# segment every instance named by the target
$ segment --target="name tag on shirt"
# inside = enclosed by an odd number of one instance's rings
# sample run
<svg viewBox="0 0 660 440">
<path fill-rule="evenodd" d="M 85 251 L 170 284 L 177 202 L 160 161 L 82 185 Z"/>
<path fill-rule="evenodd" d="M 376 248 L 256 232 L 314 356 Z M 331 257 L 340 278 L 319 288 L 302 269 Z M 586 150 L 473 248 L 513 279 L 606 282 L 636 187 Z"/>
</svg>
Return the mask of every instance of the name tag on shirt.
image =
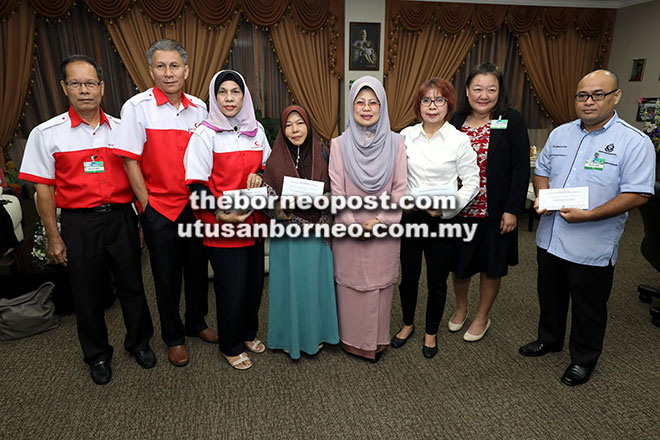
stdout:
<svg viewBox="0 0 660 440">
<path fill-rule="evenodd" d="M 604 167 L 605 161 L 605 159 L 601 158 L 591 158 L 593 159 L 588 159 L 585 163 L 584 167 L 585 169 L 598 170 L 602 171 Z"/>
<path fill-rule="evenodd" d="M 491 120 L 491 123 L 490 128 L 493 129 L 506 129 L 508 124 L 508 120 L 504 119 L 493 119 L 495 120 Z"/>
<path fill-rule="evenodd" d="M 103 173 L 104 171 L 104 162 L 102 161 L 88 161 L 90 162 L 85 162 L 83 163 L 84 167 L 84 172 L 87 173 Z"/>
</svg>

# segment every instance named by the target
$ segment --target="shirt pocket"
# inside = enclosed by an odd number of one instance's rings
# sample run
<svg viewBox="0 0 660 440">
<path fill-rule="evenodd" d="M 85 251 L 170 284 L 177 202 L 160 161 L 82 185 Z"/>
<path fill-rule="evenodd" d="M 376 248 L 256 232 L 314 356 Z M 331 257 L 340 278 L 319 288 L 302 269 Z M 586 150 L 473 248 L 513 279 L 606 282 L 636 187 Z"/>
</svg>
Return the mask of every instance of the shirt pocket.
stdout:
<svg viewBox="0 0 660 440">
<path fill-rule="evenodd" d="M 586 181 L 590 184 L 601 186 L 611 186 L 613 185 L 618 186 L 619 182 L 619 164 L 617 158 L 609 158 L 608 156 L 603 164 L 602 170 L 596 169 L 584 169 Z"/>
<path fill-rule="evenodd" d="M 567 158 L 567 154 L 563 152 L 560 153 L 554 152 L 549 154 L 550 166 L 550 177 L 556 177 L 562 174 L 563 170 L 566 165 Z"/>
</svg>

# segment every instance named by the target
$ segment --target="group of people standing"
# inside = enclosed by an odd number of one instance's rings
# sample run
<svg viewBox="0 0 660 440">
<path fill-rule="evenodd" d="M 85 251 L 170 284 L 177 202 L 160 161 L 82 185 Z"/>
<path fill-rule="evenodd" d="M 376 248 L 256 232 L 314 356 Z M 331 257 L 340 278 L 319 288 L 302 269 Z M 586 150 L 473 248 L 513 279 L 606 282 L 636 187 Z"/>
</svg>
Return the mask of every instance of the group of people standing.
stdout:
<svg viewBox="0 0 660 440">
<path fill-rule="evenodd" d="M 232 368 L 243 370 L 254 365 L 247 352 L 264 353 L 266 345 L 256 338 L 264 275 L 264 242 L 256 237 L 179 238 L 177 225 L 200 220 L 206 224 L 283 222 L 361 224 L 366 235 L 358 238 L 272 238 L 270 245 L 268 348 L 286 351 L 293 359 L 317 353 L 326 344 L 340 344 L 349 353 L 376 362 L 388 344 L 399 349 L 413 334 L 422 258 L 426 258 L 428 294 L 422 354 L 429 359 L 437 355 L 437 335 L 445 307 L 448 275 L 452 273 L 457 307 L 448 322 L 449 331 L 460 331 L 468 317 L 467 296 L 471 277 L 480 274 L 480 304 L 463 338 L 468 342 L 482 339 L 491 325 L 489 314 L 507 270 L 518 262 L 517 219 L 524 207 L 529 181 L 529 142 L 523 117 L 509 106 L 501 70 L 488 62 L 475 67 L 466 80 L 466 106 L 457 110 L 457 93 L 447 81 L 433 77 L 419 86 L 413 107 L 420 123 L 398 133 L 391 132 L 385 90 L 379 81 L 367 75 L 351 85 L 346 130 L 327 147 L 315 132 L 306 109 L 293 104 L 282 111 L 281 128 L 272 149 L 256 116 L 247 84 L 238 71 L 222 70 L 209 83 L 209 111 L 201 100 L 182 92 L 188 69 L 185 50 L 174 40 L 159 40 L 146 52 L 154 87 L 129 99 L 122 109 L 122 122 L 105 116 L 99 106 L 104 86 L 98 65 L 87 57 L 73 56 L 62 63 L 62 87 L 71 104 L 69 112 L 43 123 L 30 134 L 20 176 L 37 184 L 39 206 L 49 241 L 49 253 L 60 263 L 68 265 L 74 293 L 80 342 L 94 382 L 101 384 L 109 382 L 112 350 L 107 341 L 102 301 L 94 295 L 94 275 L 107 265 L 112 271 L 127 328 L 125 347 L 145 369 L 155 366 L 156 358 L 148 343 L 153 331 L 140 271 L 137 219 L 130 206 L 135 193 L 151 262 L 163 340 L 168 347 L 168 360 L 179 367 L 190 362 L 184 338 L 191 335 L 216 344 Z M 283 179 L 288 176 L 322 182 L 325 194 L 348 197 L 387 194 L 393 204 L 420 187 L 455 186 L 456 207 L 452 209 L 341 210 L 335 217 L 318 210 L 226 210 L 215 208 L 192 211 L 189 195 L 220 197 L 229 190 L 265 187 L 269 195 L 282 195 Z M 479 225 L 471 243 L 443 237 L 374 238 L 368 235 L 377 224 L 399 224 L 425 224 L 434 232 L 441 223 L 466 222 Z M 207 326 L 207 257 L 214 271 L 218 333 Z M 390 337 L 391 305 L 401 266 L 400 294 L 404 326 Z M 179 304 L 182 277 L 185 285 L 185 323 L 180 319 Z M 61 239 L 54 220 L 56 206 L 63 209 Z M 542 355 L 545 333 L 539 332 L 540 347 L 530 355 Z M 587 90 L 594 104 L 599 104 L 597 91 Z M 556 349 L 560 343 L 556 334 L 549 348 Z M 644 185 L 639 183 L 637 191 L 651 194 Z"/>
</svg>

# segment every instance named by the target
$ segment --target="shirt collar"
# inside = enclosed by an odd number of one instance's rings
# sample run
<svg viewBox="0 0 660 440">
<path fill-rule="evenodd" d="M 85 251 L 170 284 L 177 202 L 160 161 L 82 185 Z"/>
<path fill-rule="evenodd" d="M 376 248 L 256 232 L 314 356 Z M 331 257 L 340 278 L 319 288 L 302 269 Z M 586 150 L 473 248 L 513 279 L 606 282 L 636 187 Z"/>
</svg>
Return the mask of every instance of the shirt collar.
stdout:
<svg viewBox="0 0 660 440">
<path fill-rule="evenodd" d="M 84 121 L 82 119 L 71 105 L 68 112 L 71 122 L 71 128 L 74 128 L 78 126 L 82 123 L 88 124 Z M 100 114 L 99 125 L 100 126 L 105 122 L 109 128 L 112 128 L 109 120 L 103 110 L 99 107 Z"/>
<path fill-rule="evenodd" d="M 423 123 L 420 123 L 413 126 L 413 137 L 416 138 L 422 136 L 427 139 L 426 133 L 423 128 Z M 431 138 L 432 139 L 438 136 L 442 137 L 444 139 L 446 131 L 447 131 L 449 123 L 450 122 L 446 121 L 442 126 Z"/>
<path fill-rule="evenodd" d="M 170 102 L 168 97 L 156 86 L 154 86 L 153 91 L 156 102 L 158 106 L 162 105 L 168 102 Z M 189 104 L 194 107 L 197 107 L 193 102 L 189 100 L 185 94 L 181 91 L 181 101 L 184 108 L 187 108 Z"/>
</svg>

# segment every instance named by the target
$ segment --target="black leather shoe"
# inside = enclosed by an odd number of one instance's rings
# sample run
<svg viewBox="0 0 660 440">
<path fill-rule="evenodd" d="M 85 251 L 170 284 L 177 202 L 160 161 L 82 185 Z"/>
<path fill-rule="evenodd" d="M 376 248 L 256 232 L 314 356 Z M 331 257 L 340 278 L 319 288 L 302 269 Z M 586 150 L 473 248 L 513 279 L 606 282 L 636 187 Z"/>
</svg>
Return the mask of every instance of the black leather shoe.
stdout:
<svg viewBox="0 0 660 440">
<path fill-rule="evenodd" d="M 542 356 L 550 352 L 557 352 L 561 351 L 561 347 L 556 347 L 544 344 L 536 340 L 525 345 L 519 348 L 519 353 L 524 356 L 531 357 L 537 357 Z"/>
<path fill-rule="evenodd" d="M 585 383 L 589 380 L 592 373 L 594 369 L 593 367 L 585 367 L 575 364 L 570 364 L 564 373 L 561 379 L 561 382 L 569 386 L 575 386 L 580 385 Z"/>
<path fill-rule="evenodd" d="M 110 366 L 109 361 L 100 361 L 90 366 L 90 373 L 91 377 L 96 384 L 101 385 L 107 384 L 111 379 L 112 375 L 112 371 Z"/>
<path fill-rule="evenodd" d="M 436 355 L 438 351 L 437 342 L 435 347 L 429 347 L 425 345 L 423 345 L 422 352 L 425 358 L 432 358 Z"/>
<path fill-rule="evenodd" d="M 147 369 L 153 368 L 156 364 L 156 358 L 154 353 L 148 345 L 145 349 L 137 351 L 132 353 L 135 358 L 137 362 L 142 368 Z"/>
<path fill-rule="evenodd" d="M 408 336 L 407 338 L 403 339 L 397 337 L 396 334 L 392 337 L 391 342 L 391 346 L 396 349 L 402 347 L 407 341 L 414 333 L 414 326 L 411 332 Z M 398 334 L 401 330 L 400 330 L 396 333 Z"/>
</svg>

